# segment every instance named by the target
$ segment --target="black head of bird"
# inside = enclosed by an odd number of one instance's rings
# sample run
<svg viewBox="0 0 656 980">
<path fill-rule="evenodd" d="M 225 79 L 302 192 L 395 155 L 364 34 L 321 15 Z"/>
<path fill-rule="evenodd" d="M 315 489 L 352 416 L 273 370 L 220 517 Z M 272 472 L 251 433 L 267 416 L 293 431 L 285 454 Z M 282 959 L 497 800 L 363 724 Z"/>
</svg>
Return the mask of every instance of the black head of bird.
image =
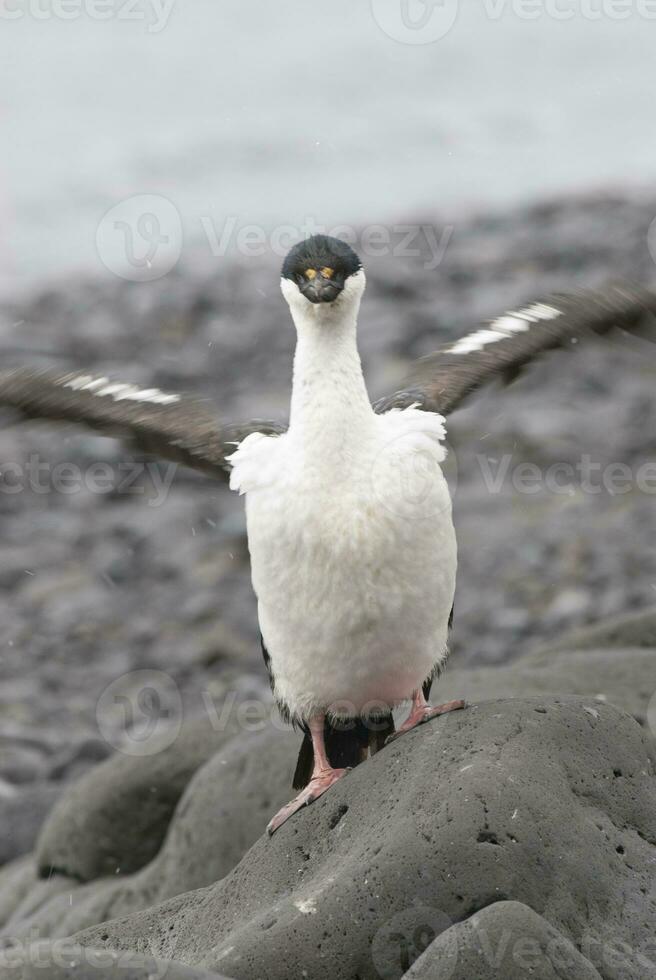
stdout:
<svg viewBox="0 0 656 980">
<path fill-rule="evenodd" d="M 283 292 L 289 303 L 295 297 L 302 297 L 311 304 L 332 304 L 342 296 L 345 291 L 350 294 L 354 283 L 362 281 L 361 292 L 364 277 L 360 259 L 348 243 L 326 235 L 315 235 L 300 242 L 293 247 L 285 258 L 281 272 Z"/>
</svg>

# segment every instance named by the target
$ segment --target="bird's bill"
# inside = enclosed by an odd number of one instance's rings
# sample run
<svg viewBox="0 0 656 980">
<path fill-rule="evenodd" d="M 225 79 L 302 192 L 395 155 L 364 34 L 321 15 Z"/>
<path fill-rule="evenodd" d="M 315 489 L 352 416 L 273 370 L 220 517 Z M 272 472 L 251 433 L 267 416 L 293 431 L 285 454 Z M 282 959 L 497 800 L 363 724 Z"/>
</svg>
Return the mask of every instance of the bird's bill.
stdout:
<svg viewBox="0 0 656 980">
<path fill-rule="evenodd" d="M 332 270 L 322 270 L 308 269 L 305 273 L 302 280 L 299 284 L 299 290 L 306 299 L 315 304 L 333 302 L 342 291 L 344 287 L 344 277 Z"/>
</svg>

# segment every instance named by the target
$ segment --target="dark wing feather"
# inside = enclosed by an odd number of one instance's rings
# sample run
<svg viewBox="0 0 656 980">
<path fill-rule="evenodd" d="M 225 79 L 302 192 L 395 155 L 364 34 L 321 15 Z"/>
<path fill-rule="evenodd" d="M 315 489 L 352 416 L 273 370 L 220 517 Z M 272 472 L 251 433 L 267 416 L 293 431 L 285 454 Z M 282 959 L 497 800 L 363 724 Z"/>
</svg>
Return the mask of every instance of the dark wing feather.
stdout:
<svg viewBox="0 0 656 980">
<path fill-rule="evenodd" d="M 226 459 L 235 445 L 253 431 L 280 435 L 286 426 L 258 419 L 220 426 L 210 405 L 199 399 L 125 385 L 79 373 L 62 374 L 52 370 L 19 369 L 0 373 L 0 404 L 17 410 L 25 417 L 81 423 L 106 434 L 128 439 L 138 450 L 224 477 L 228 467 Z M 456 408 L 466 396 L 495 377 L 510 381 L 534 358 L 547 350 L 566 346 L 590 334 L 602 334 L 616 327 L 637 331 L 645 320 L 645 313 L 656 313 L 656 293 L 628 283 L 616 283 L 597 289 L 554 295 L 490 322 L 482 338 L 480 330 L 418 361 L 403 388 L 374 406 L 378 412 L 417 403 L 423 410 L 447 413 Z M 551 309 L 552 315 L 540 315 Z"/>
<path fill-rule="evenodd" d="M 376 411 L 380 413 L 396 408 L 403 408 L 415 403 L 423 410 L 449 414 L 471 393 L 494 378 L 509 382 L 519 374 L 524 366 L 546 351 L 569 346 L 593 334 L 604 334 L 617 327 L 637 333 L 646 323 L 646 315 L 656 313 L 656 293 L 627 282 L 620 282 L 593 289 L 553 295 L 496 318 L 457 342 L 446 345 L 416 362 L 403 387 L 391 396 L 376 403 Z"/>
<path fill-rule="evenodd" d="M 25 417 L 81 423 L 105 434 L 127 438 L 138 450 L 187 465 L 215 475 L 224 475 L 229 466 L 224 458 L 234 450 L 235 444 L 252 432 L 257 431 L 273 434 L 284 431 L 284 427 L 258 420 L 224 426 L 219 425 L 213 413 L 211 404 L 193 397 L 167 394 L 156 389 L 140 389 L 137 385 L 122 384 L 80 372 L 62 374 L 52 370 L 18 369 L 0 374 L 0 406 L 9 406 Z"/>
<path fill-rule="evenodd" d="M 437 666 L 423 683 L 422 688 L 425 699 L 429 701 L 432 685 L 434 680 L 439 677 L 448 657 L 448 649 L 447 651 L 447 658 L 444 659 L 439 666 Z M 449 616 L 448 625 L 449 632 L 453 627 L 455 605 L 452 605 L 451 611 Z"/>
</svg>

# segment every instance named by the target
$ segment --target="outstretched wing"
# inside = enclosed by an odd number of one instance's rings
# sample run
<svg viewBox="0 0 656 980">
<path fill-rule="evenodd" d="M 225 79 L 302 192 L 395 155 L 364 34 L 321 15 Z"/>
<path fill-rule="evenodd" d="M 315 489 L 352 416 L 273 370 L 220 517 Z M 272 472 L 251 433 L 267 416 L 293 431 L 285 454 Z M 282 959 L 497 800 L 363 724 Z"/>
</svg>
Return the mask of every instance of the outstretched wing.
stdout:
<svg viewBox="0 0 656 980">
<path fill-rule="evenodd" d="M 52 370 L 18 369 L 0 374 L 0 405 L 14 408 L 24 417 L 80 423 L 106 434 L 128 439 L 138 450 L 187 465 L 210 473 L 226 475 L 229 467 L 225 459 L 246 436 L 255 431 L 272 434 L 284 431 L 284 426 L 258 420 L 221 426 L 213 415 L 211 404 L 196 398 L 163 392 L 156 388 L 140 388 L 134 384 L 122 383 L 80 372 L 62 374 Z"/>
<path fill-rule="evenodd" d="M 646 321 L 646 314 L 656 314 L 656 294 L 631 283 L 616 283 L 597 289 L 554 295 L 492 320 L 489 324 L 419 360 L 401 390 L 375 404 L 378 413 L 415 404 L 423 410 L 446 414 L 456 408 L 466 396 L 495 377 L 508 381 L 538 355 L 553 348 L 565 347 L 592 334 L 603 334 L 617 327 L 637 332 Z M 226 460 L 237 444 L 254 431 L 273 436 L 285 431 L 286 426 L 258 419 L 220 426 L 207 402 L 200 399 L 148 389 L 79 372 L 63 374 L 50 370 L 19 369 L 0 373 L 0 406 L 10 406 L 26 417 L 81 423 L 104 433 L 128 439 L 139 450 L 211 473 L 225 475 L 230 465 Z"/>
<path fill-rule="evenodd" d="M 393 408 L 404 408 L 414 403 L 423 410 L 446 414 L 454 410 L 469 394 L 496 377 L 506 382 L 514 380 L 523 367 L 542 353 L 558 347 L 567 347 L 593 334 L 604 334 L 615 328 L 636 332 L 647 323 L 648 316 L 656 314 L 656 293 L 627 282 L 620 282 L 593 289 L 553 295 L 497 317 L 477 330 L 417 361 L 401 389 L 376 403 L 376 411 L 381 413 Z"/>
</svg>

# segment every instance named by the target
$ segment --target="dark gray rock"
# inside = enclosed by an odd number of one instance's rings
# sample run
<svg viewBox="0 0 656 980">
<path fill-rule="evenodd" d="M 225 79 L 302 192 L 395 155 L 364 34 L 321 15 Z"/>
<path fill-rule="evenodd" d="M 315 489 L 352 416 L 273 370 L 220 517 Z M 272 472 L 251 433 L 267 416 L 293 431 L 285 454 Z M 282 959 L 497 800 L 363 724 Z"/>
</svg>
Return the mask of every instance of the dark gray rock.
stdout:
<svg viewBox="0 0 656 980">
<path fill-rule="evenodd" d="M 15 795 L 0 799 L 0 866 L 31 851 L 45 819 L 61 795 L 64 788 L 64 784 L 51 782 L 39 782 L 19 788 Z"/>
<path fill-rule="evenodd" d="M 435 703 L 456 698 L 464 698 L 470 701 L 489 700 L 505 697 L 566 694 L 587 696 L 593 709 L 597 701 L 606 701 L 628 712 L 643 724 L 648 720 L 656 722 L 656 707 L 652 714 L 648 709 L 656 691 L 656 650 L 644 648 L 608 648 L 579 650 L 566 647 L 530 654 L 504 666 L 463 668 L 449 667 L 443 676 L 433 687 L 432 696 Z"/>
<path fill-rule="evenodd" d="M 514 980 L 594 980 L 601 980 L 601 975 L 574 945 L 540 916 L 521 903 L 500 901 L 482 910 L 463 922 L 455 925 L 443 932 L 419 958 L 404 976 L 404 980 Z M 391 946 L 395 940 L 403 956 L 412 951 L 418 935 L 431 936 L 432 930 L 428 922 L 422 934 L 421 924 L 412 931 L 391 938 Z M 596 944 L 590 948 L 593 954 L 600 952 Z"/>
<path fill-rule="evenodd" d="M 160 852 L 149 865 L 133 875 L 98 880 L 85 885 L 57 876 L 55 893 L 40 892 L 38 885 L 32 887 L 27 897 L 5 922 L 3 940 L 23 940 L 34 933 L 43 938 L 65 937 L 79 930 L 113 918 L 140 911 L 183 892 L 209 885 L 223 878 L 262 834 L 270 817 L 291 795 L 291 778 L 299 745 L 298 734 L 269 730 L 263 733 L 236 737 L 199 769 L 190 782 L 173 816 L 167 836 Z M 3 896 L 3 884 L 0 878 L 0 909 Z M 121 789 L 119 785 L 116 789 L 119 804 Z"/>
<path fill-rule="evenodd" d="M 92 766 L 107 759 L 112 753 L 111 747 L 105 742 L 99 739 L 85 739 L 71 747 L 67 747 L 58 752 L 52 760 L 49 769 L 48 775 L 51 780 L 72 779 L 78 778 Z"/>
<path fill-rule="evenodd" d="M 23 941 L 31 942 L 38 938 L 46 938 L 47 934 L 42 934 L 30 930 L 33 921 L 43 907 L 48 907 L 56 898 L 63 904 L 70 904 L 73 893 L 80 887 L 78 883 L 61 875 L 55 875 L 49 878 L 40 878 L 31 856 L 27 867 L 19 867 L 18 873 L 0 881 L 0 907 L 3 913 L 2 944 Z M 12 885 L 17 886 L 14 892 Z"/>
<path fill-rule="evenodd" d="M 3 746 L 2 759 L 0 766 L 0 778 L 14 784 L 24 784 L 33 781 L 47 778 L 48 761 L 40 746 L 34 745 L 18 744 L 14 743 L 9 746 Z"/>
<path fill-rule="evenodd" d="M 164 846 L 157 860 L 140 874 L 144 883 L 150 882 L 158 887 L 157 900 L 207 885 L 220 880 L 233 869 L 247 851 L 263 833 L 272 814 L 290 798 L 292 777 L 301 740 L 299 733 L 268 730 L 256 735 L 241 735 L 232 739 L 225 748 L 205 764 L 190 783 L 176 811 Z M 113 910 L 114 916 L 122 913 Z"/>
<path fill-rule="evenodd" d="M 161 751 L 146 756 L 117 754 L 92 770 L 70 788 L 56 806 L 43 827 L 36 851 L 36 862 L 42 874 L 47 875 L 53 870 L 79 881 L 90 881 L 103 876 L 131 873 L 146 865 L 159 850 L 180 797 L 196 770 L 232 736 L 236 722 L 234 717 L 227 719 L 225 731 L 215 731 L 208 716 L 183 727 L 171 745 L 165 743 Z"/>
<path fill-rule="evenodd" d="M 571 631 L 554 643 L 542 648 L 539 652 L 546 655 L 553 651 L 559 651 L 610 648 L 647 648 L 656 651 L 656 609 L 650 609 L 614 616 L 592 626 Z"/>
<path fill-rule="evenodd" d="M 0 868 L 0 927 L 6 924 L 25 897 L 36 888 L 39 883 L 33 858 L 29 855 L 11 862 Z"/>
<path fill-rule="evenodd" d="M 149 956 L 113 952 L 101 949 L 82 948 L 70 942 L 54 941 L 0 952 L 0 979 L 5 980 L 229 980 L 215 973 L 200 969 L 194 969 L 172 961 L 162 961 Z"/>
<path fill-rule="evenodd" d="M 609 705 L 578 698 L 543 698 L 485 703 L 439 718 L 407 735 L 352 772 L 321 799 L 288 822 L 271 840 L 263 836 L 222 883 L 185 894 L 147 911 L 91 929 L 77 936 L 82 945 L 142 952 L 225 972 L 241 980 L 280 980 L 306 975 L 314 980 L 374 980 L 385 968 L 390 976 L 400 977 L 404 969 L 384 960 L 390 929 L 402 932 L 417 905 L 429 909 L 438 925 L 463 922 L 495 902 L 512 901 L 529 906 L 576 947 L 590 936 L 628 951 L 622 966 L 605 965 L 604 980 L 645 980 L 641 958 L 653 956 L 653 923 L 656 910 L 656 784 L 644 733 L 633 719 Z"/>
</svg>

